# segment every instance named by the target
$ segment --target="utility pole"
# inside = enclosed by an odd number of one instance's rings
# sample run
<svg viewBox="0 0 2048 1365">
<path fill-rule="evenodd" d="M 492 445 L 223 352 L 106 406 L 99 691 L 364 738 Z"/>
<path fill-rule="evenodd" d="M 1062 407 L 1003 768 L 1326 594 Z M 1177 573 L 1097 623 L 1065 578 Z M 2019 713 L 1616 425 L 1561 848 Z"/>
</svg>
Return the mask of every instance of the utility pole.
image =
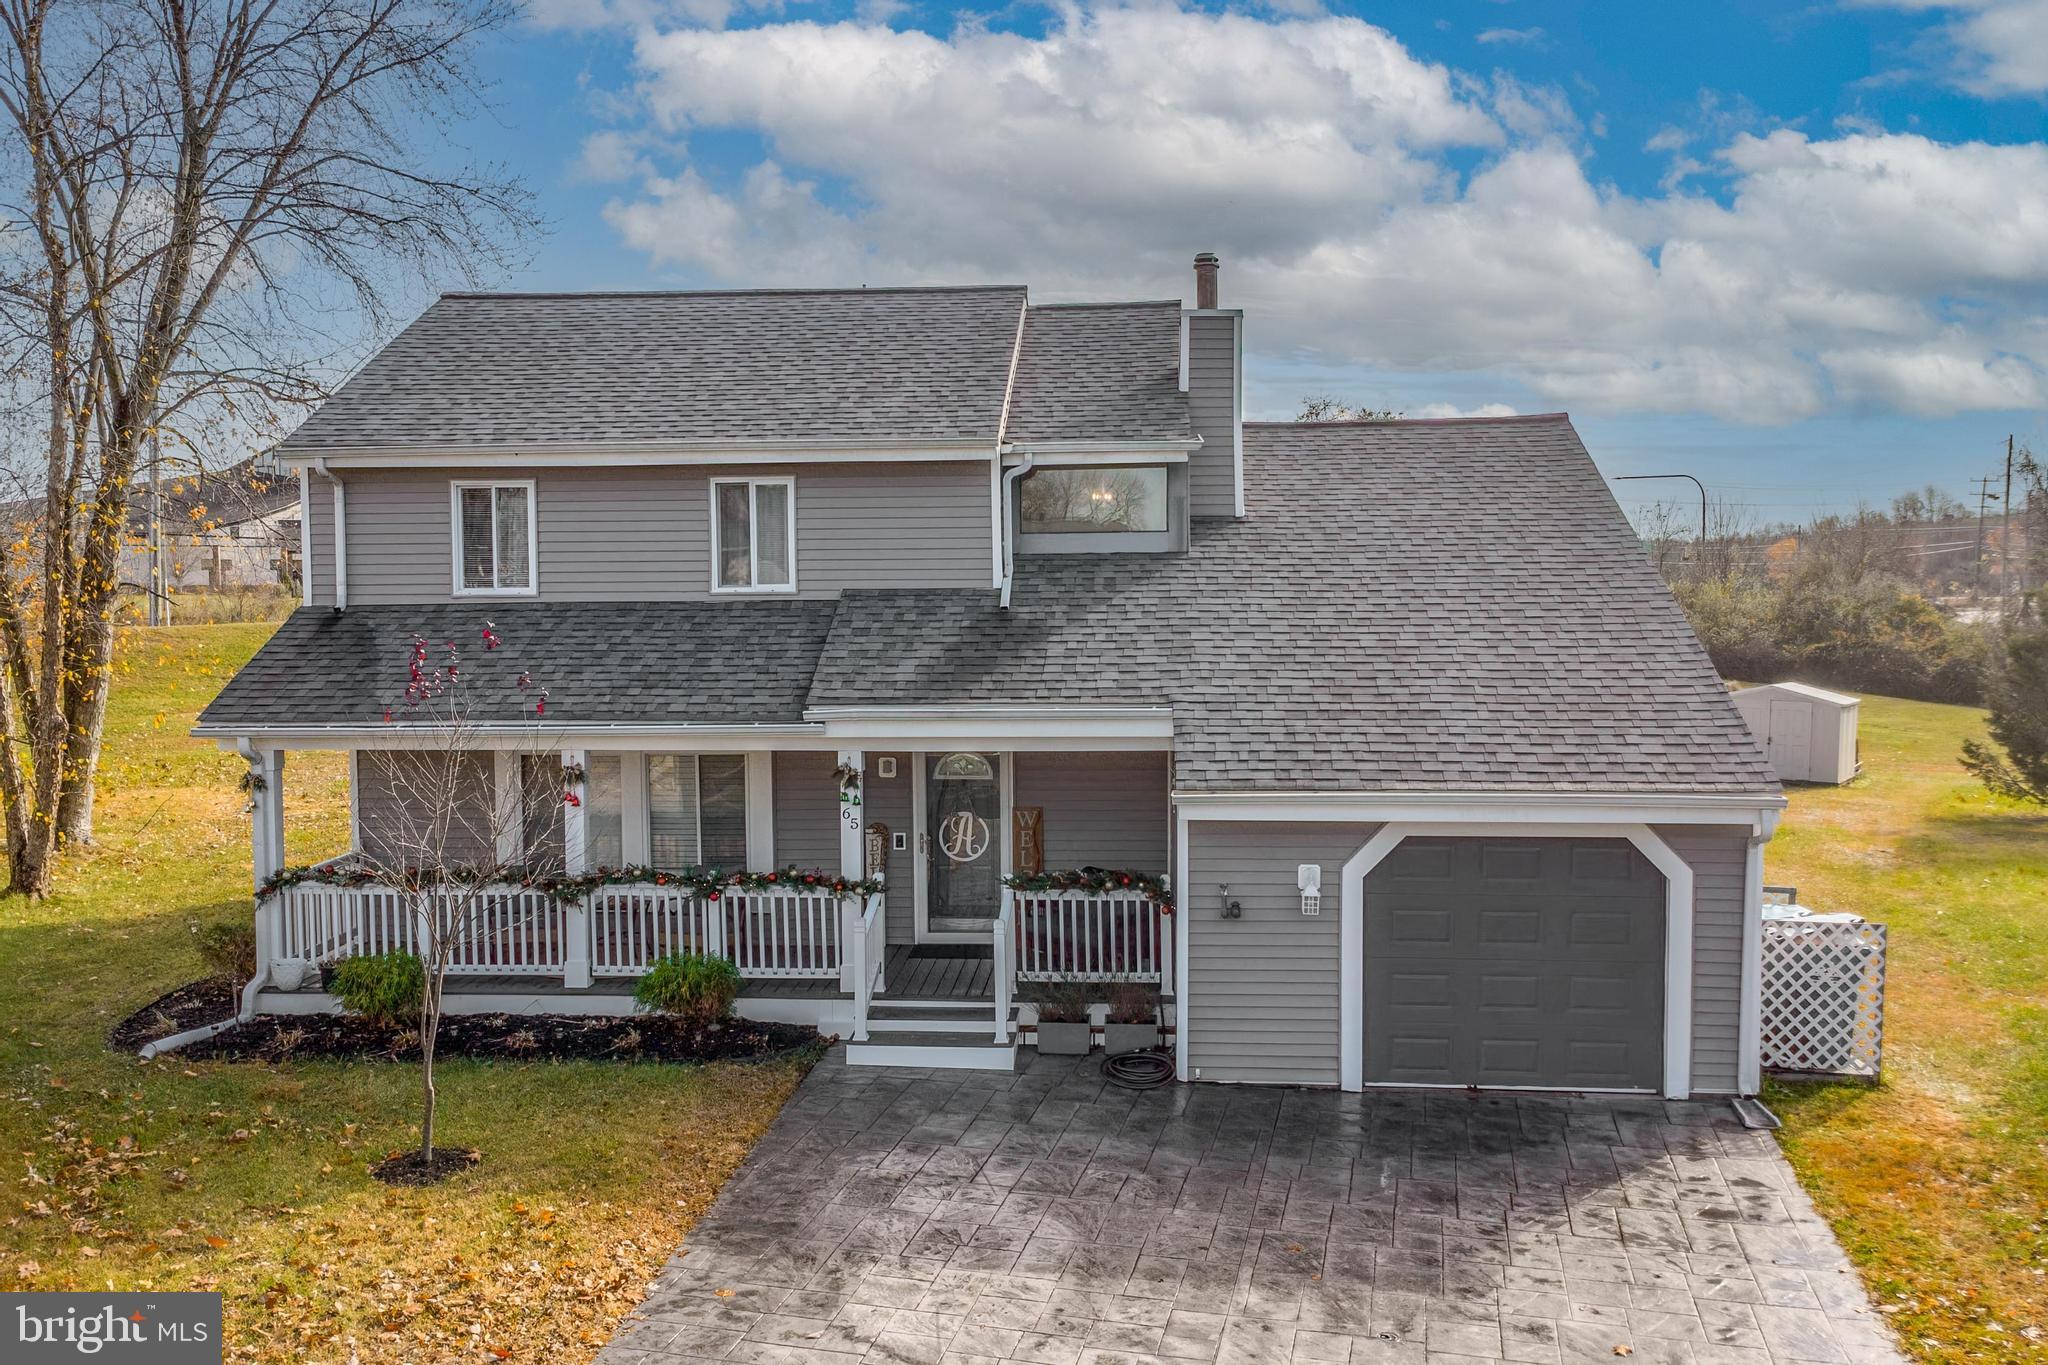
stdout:
<svg viewBox="0 0 2048 1365">
<path fill-rule="evenodd" d="M 1986 502 L 1998 500 L 1998 495 L 1990 492 L 1991 486 L 1997 482 L 1995 477 L 1979 477 L 1979 506 L 1977 524 L 1973 582 L 1976 596 L 1981 599 L 1983 585 L 1984 551 L 1986 520 Z"/>
<path fill-rule="evenodd" d="M 2010 565 L 2013 461 L 2015 443 L 2013 434 L 2009 433 L 2006 453 L 2001 521 L 2000 564 L 1999 584 L 2001 609 L 2000 617 L 2003 622 L 2010 614 L 2015 601 L 2011 591 Z"/>
</svg>

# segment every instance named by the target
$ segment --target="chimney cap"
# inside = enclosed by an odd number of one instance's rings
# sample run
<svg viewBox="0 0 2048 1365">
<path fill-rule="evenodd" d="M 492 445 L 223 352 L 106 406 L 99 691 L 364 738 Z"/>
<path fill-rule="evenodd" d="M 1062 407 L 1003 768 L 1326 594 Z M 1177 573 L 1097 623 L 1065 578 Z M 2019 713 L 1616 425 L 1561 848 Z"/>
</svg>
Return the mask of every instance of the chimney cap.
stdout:
<svg viewBox="0 0 2048 1365">
<path fill-rule="evenodd" d="M 1213 266 L 1220 265 L 1220 259 L 1214 252 L 1204 251 L 1196 254 L 1194 261 L 1195 266 Z"/>
</svg>

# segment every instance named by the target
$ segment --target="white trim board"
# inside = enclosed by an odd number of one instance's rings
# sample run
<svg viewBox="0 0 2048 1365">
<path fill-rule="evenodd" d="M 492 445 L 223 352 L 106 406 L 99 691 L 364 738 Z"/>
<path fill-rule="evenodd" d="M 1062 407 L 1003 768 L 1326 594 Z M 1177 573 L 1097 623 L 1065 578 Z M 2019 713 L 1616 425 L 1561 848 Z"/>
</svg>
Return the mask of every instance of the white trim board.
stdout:
<svg viewBox="0 0 2048 1365">
<path fill-rule="evenodd" d="M 1378 830 L 1345 864 L 1341 874 L 1342 900 L 1340 931 L 1340 1086 L 1354 1092 L 1364 1087 L 1364 884 L 1367 874 L 1408 837 L 1471 837 L 1626 838 L 1663 874 L 1666 884 L 1663 1093 L 1667 1098 L 1684 1099 L 1691 1095 L 1693 913 L 1694 899 L 1693 873 L 1689 865 L 1646 824 L 1527 823 L 1506 821 L 1392 822 Z"/>
<path fill-rule="evenodd" d="M 324 451 L 276 452 L 277 467 L 285 469 L 324 464 L 333 468 L 470 468 L 773 464 L 814 463 L 826 464 L 980 462 L 990 460 L 993 440 L 974 442 L 949 441 L 926 446 L 902 442 L 869 445 L 807 443 L 802 441 L 692 445 L 672 442 L 538 446 L 425 447 L 401 449 L 342 447 Z"/>
<path fill-rule="evenodd" d="M 1197 820 L 1212 822 L 1256 822 L 1265 821 L 1363 823 L 1413 820 L 1548 823 L 1637 823 L 1747 825 L 1755 832 L 1771 832 L 1785 804 L 1783 796 L 1770 794 L 1720 796 L 1707 794 L 1408 792 L 1362 793 L 1281 792 L 1232 794 L 1176 791 L 1173 798 Z"/>
</svg>

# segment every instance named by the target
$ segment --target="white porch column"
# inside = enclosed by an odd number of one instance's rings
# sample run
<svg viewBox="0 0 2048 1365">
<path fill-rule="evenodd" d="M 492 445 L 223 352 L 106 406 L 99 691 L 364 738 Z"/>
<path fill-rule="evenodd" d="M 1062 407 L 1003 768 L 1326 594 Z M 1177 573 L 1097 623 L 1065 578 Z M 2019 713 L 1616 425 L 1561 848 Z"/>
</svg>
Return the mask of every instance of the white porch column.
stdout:
<svg viewBox="0 0 2048 1365">
<path fill-rule="evenodd" d="M 254 750 L 246 747 L 242 750 L 249 764 L 253 888 L 260 888 L 284 866 L 283 790 L 285 754 L 282 749 Z M 264 980 L 276 956 L 281 898 L 274 896 L 254 906 L 256 981 Z"/>
<path fill-rule="evenodd" d="M 563 801 L 564 869 L 570 876 L 578 875 L 587 870 L 587 782 L 569 783 L 567 771 L 572 767 L 581 773 L 588 762 L 588 751 L 578 748 L 562 750 L 560 760 L 564 768 L 564 790 L 575 795 L 575 802 Z M 571 989 L 589 988 L 592 979 L 591 920 L 588 899 L 580 898 L 564 907 L 565 936 L 564 986 Z"/>
<path fill-rule="evenodd" d="M 860 879 L 864 874 L 864 752 L 859 750 L 840 750 L 837 759 L 839 766 L 853 769 L 863 776 L 840 794 L 840 833 L 841 875 L 851 879 Z"/>
</svg>

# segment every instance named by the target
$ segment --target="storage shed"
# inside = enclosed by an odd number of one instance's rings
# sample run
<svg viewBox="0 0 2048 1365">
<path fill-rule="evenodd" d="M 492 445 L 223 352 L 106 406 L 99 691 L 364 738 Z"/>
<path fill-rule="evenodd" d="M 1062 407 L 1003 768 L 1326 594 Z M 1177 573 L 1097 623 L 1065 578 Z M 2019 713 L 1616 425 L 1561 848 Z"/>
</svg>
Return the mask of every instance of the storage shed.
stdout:
<svg viewBox="0 0 2048 1365">
<path fill-rule="evenodd" d="M 1860 769 L 1857 732 L 1860 698 L 1788 681 L 1734 691 L 1733 701 L 1760 742 L 1781 781 L 1838 784 L 1853 778 Z"/>
</svg>

